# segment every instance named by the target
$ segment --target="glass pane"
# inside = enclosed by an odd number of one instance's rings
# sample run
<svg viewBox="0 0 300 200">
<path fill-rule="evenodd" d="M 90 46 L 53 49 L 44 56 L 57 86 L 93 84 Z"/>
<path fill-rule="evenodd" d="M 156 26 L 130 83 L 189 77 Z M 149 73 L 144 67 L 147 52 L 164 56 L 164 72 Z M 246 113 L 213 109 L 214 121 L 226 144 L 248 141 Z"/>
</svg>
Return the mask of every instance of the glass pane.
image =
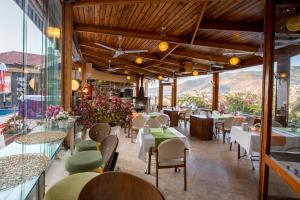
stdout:
<svg viewBox="0 0 300 200">
<path fill-rule="evenodd" d="M 22 119 L 18 121 L 18 106 L 24 90 L 23 86 L 24 66 L 24 60 L 23 56 L 24 46 L 23 40 L 24 34 L 24 12 L 13 0 L 4 0 L 0 2 L 0 26 L 2 27 L 0 30 L 0 78 L 0 123 L 1 127 L 0 130 L 3 134 L 6 142 L 8 143 L 13 140 L 13 136 L 21 131 L 23 126 Z"/>
<path fill-rule="evenodd" d="M 270 200 L 274 199 L 275 200 L 282 200 L 295 199 L 299 199 L 299 197 L 295 191 L 285 182 L 283 181 L 281 177 L 276 174 L 272 169 L 270 169 L 269 174 L 269 191 L 268 195 Z"/>
<path fill-rule="evenodd" d="M 300 98 L 299 88 L 300 90 L 300 47 L 299 42 L 300 38 L 299 29 L 296 25 L 299 24 L 300 8 L 300 4 L 281 4 L 276 6 L 275 35 L 274 78 L 273 89 L 273 109 L 272 126 L 271 149 L 271 156 L 279 161 L 279 165 L 284 169 L 290 172 L 291 177 L 295 178 L 296 180 L 300 181 L 300 126 L 299 120 Z"/>
<path fill-rule="evenodd" d="M 164 85 L 163 88 L 163 105 L 162 103 L 163 108 L 166 108 L 171 107 L 172 95 L 172 86 L 170 85 Z"/>
<path fill-rule="evenodd" d="M 205 76 L 195 76 L 183 78 L 180 78 L 178 81 L 177 91 L 178 99 L 177 97 L 178 106 L 193 106 L 193 108 L 210 109 L 211 109 L 212 101 L 212 75 L 207 75 Z"/>
<path fill-rule="evenodd" d="M 219 105 L 220 109 L 224 109 L 226 113 L 227 112 L 236 112 L 253 115 L 260 116 L 261 112 L 261 99 L 262 89 L 261 85 L 262 81 L 262 65 L 243 69 L 226 72 L 220 74 L 219 97 Z"/>
</svg>

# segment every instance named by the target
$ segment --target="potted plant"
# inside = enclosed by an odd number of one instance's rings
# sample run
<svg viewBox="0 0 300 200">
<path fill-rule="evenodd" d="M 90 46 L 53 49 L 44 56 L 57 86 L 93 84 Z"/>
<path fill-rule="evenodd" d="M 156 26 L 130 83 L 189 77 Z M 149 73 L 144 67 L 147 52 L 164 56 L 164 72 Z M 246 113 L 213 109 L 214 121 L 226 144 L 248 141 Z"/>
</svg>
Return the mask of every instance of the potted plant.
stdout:
<svg viewBox="0 0 300 200">
<path fill-rule="evenodd" d="M 46 127 L 51 128 L 52 128 L 53 124 L 55 121 L 56 116 L 63 110 L 61 106 L 58 105 L 54 106 L 56 105 L 52 106 L 54 105 L 49 105 L 46 112 L 45 117 L 46 115 Z"/>
<path fill-rule="evenodd" d="M 81 134 L 82 139 L 84 139 L 87 133 L 88 129 L 92 127 L 93 124 L 97 122 L 97 118 L 95 106 L 89 102 L 86 98 L 82 98 L 82 99 L 79 104 L 75 111 L 75 114 L 80 116 L 76 123 L 82 127 L 82 136 Z"/>
<path fill-rule="evenodd" d="M 58 112 L 60 113 L 56 115 L 56 120 L 58 123 L 59 128 L 67 128 L 68 126 L 68 122 L 69 116 L 68 112 L 62 111 L 60 112 Z"/>
</svg>

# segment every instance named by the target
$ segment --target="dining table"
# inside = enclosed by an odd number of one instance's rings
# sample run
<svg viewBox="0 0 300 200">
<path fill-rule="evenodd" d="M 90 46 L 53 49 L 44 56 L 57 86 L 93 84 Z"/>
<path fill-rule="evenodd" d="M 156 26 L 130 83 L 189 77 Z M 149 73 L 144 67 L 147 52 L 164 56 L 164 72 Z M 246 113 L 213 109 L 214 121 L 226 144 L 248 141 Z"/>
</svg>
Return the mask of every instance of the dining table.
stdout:
<svg viewBox="0 0 300 200">
<path fill-rule="evenodd" d="M 150 128 L 145 134 L 146 130 L 143 128 L 139 129 L 139 131 L 137 137 L 137 142 L 140 146 L 139 155 L 138 153 L 138 158 L 144 162 L 148 161 L 148 165 L 146 171 L 147 174 L 149 171 L 149 159 L 151 159 L 151 157 L 153 149 L 157 148 L 160 143 L 168 139 L 177 138 L 184 142 L 188 149 L 189 145 L 186 136 L 179 132 L 179 131 L 172 127 L 168 127 L 165 131 L 161 128 Z"/>
<path fill-rule="evenodd" d="M 237 156 L 239 160 L 241 157 L 241 146 L 245 151 L 245 155 L 249 157 L 253 166 L 252 160 L 256 160 L 253 158 L 259 157 L 260 147 L 260 141 L 261 131 L 251 130 L 247 131 L 243 130 L 241 126 L 233 126 L 230 133 L 231 138 L 230 141 L 231 142 L 230 146 L 230 150 L 231 150 L 233 142 L 237 142 L 237 149 L 238 153 Z M 271 146 L 271 150 L 278 151 L 289 151 L 295 149 L 299 150 L 300 146 L 300 131 L 293 131 L 289 128 L 277 127 L 272 127 Z"/>
</svg>

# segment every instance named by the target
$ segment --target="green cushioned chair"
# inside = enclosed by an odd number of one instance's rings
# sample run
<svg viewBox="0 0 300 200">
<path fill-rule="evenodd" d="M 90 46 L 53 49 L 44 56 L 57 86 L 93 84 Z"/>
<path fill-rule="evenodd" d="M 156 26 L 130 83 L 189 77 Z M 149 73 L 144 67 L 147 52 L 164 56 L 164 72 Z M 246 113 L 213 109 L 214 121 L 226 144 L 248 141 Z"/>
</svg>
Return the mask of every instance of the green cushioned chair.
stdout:
<svg viewBox="0 0 300 200">
<path fill-rule="evenodd" d="M 108 171 L 110 170 L 115 152 L 118 145 L 118 137 L 115 135 L 108 135 L 103 141 L 100 147 L 100 151 L 96 150 L 97 151 L 86 151 L 78 152 L 77 154 L 73 155 L 66 160 L 65 165 L 65 169 L 71 174 L 90 171 L 95 171 L 100 173 L 104 171 Z"/>
<path fill-rule="evenodd" d="M 77 144 L 76 145 L 76 151 L 79 152 L 93 150 L 98 150 L 100 144 L 106 136 L 110 134 L 110 129 L 111 131 L 110 125 L 107 123 L 97 123 L 92 126 L 89 132 L 89 138 L 90 136 L 91 140 L 86 140 L 82 141 Z M 98 148 L 97 146 L 98 144 Z"/>
<path fill-rule="evenodd" d="M 76 145 L 76 149 L 78 152 L 87 151 L 93 150 L 97 150 L 97 143 L 95 141 L 91 140 L 85 140 L 80 142 Z"/>
<path fill-rule="evenodd" d="M 77 200 L 81 191 L 83 188 L 90 180 L 99 175 L 98 173 L 92 172 L 86 172 L 84 173 L 80 173 L 69 176 L 63 179 L 51 187 L 47 192 L 44 198 L 44 200 Z"/>
<path fill-rule="evenodd" d="M 76 173 L 92 171 L 102 166 L 102 159 L 101 152 L 96 150 L 93 151 L 87 151 L 79 152 L 76 154 L 68 158 L 65 163 L 65 168 L 70 174 L 74 174 Z"/>
</svg>

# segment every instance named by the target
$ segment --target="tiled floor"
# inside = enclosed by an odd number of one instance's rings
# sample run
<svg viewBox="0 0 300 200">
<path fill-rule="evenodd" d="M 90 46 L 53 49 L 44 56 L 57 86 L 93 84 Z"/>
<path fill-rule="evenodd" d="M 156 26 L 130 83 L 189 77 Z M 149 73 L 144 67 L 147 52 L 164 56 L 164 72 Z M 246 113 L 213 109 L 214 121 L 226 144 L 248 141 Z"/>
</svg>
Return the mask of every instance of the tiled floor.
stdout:
<svg viewBox="0 0 300 200">
<path fill-rule="evenodd" d="M 229 144 L 223 145 L 220 140 L 206 141 L 201 141 L 195 138 L 192 138 L 187 134 L 190 147 L 188 158 L 188 190 L 184 193 L 183 186 L 183 171 L 175 173 L 173 169 L 159 170 L 159 188 L 165 196 L 167 200 L 202 200 L 200 199 L 213 200 L 215 199 L 220 200 L 250 200 L 257 199 L 258 185 L 258 170 L 252 172 L 250 161 L 245 158 L 238 160 L 237 157 L 236 148 L 229 152 Z M 118 149 L 119 157 L 117 164 L 120 170 L 134 174 L 143 178 L 154 184 L 155 184 L 155 174 L 154 165 L 150 175 L 145 174 L 146 163 L 138 159 L 139 144 L 130 143 L 130 139 L 126 138 L 124 134 L 120 134 L 119 137 L 120 140 Z M 69 156 L 69 152 L 65 152 L 61 154 L 60 159 L 55 160 L 46 177 L 46 189 L 68 174 L 64 169 L 64 160 Z M 185 134 L 189 131 L 181 130 Z"/>
</svg>

